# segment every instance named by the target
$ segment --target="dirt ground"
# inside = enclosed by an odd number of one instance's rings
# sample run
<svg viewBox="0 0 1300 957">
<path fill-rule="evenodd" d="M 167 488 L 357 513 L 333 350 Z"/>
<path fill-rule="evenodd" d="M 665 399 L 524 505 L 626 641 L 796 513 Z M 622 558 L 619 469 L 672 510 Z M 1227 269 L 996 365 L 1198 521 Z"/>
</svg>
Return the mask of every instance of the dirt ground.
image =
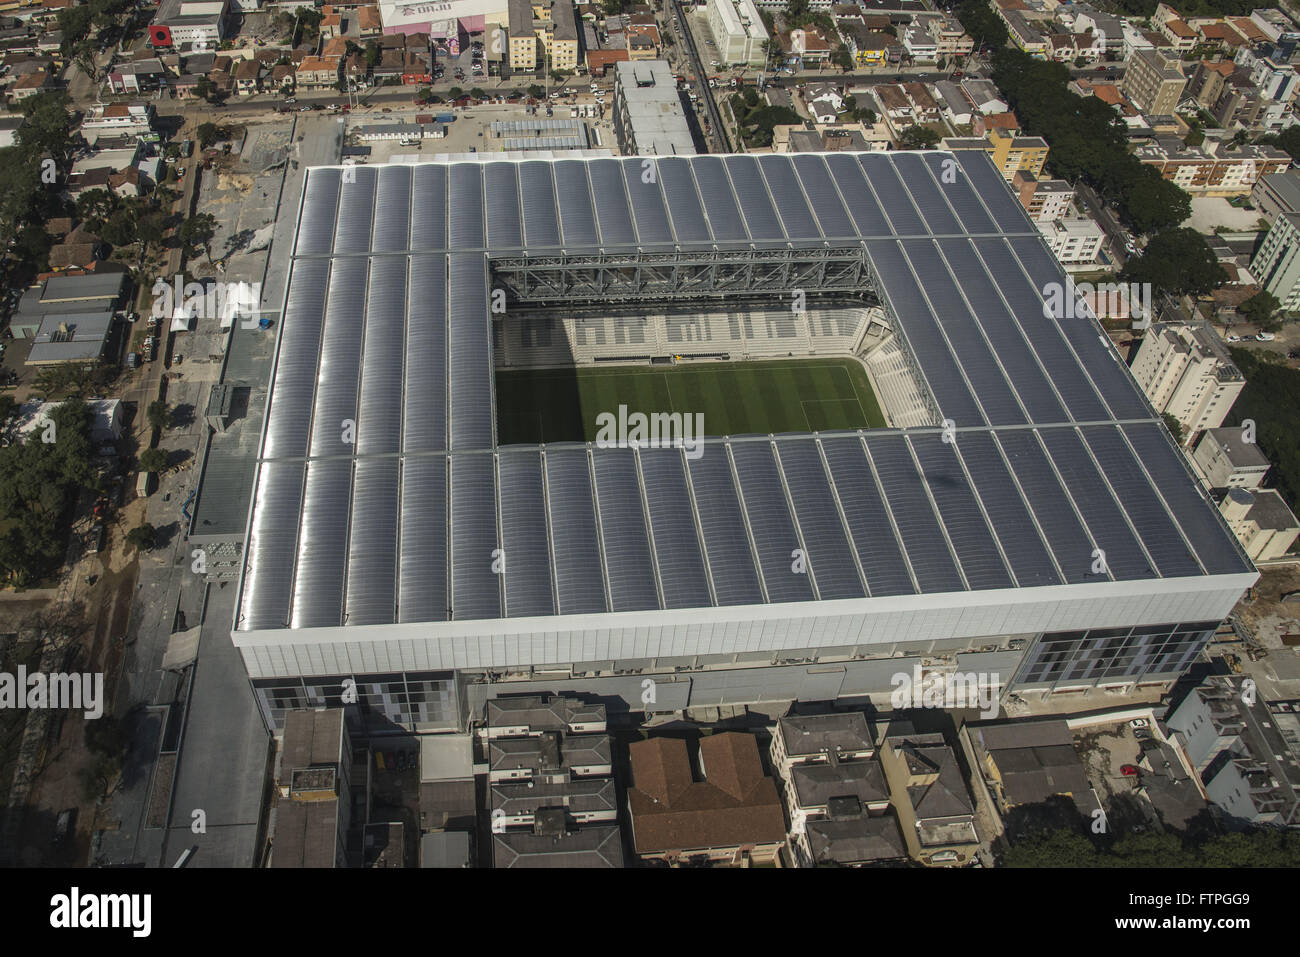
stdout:
<svg viewBox="0 0 1300 957">
<path fill-rule="evenodd" d="M 1279 600 L 1281 595 L 1300 590 L 1300 566 L 1290 565 L 1262 570 L 1260 580 L 1256 587 L 1256 599 L 1252 602 L 1242 601 L 1237 609 L 1240 618 L 1261 644 L 1270 649 L 1282 649 L 1280 637 L 1283 633 L 1300 633 L 1300 602 L 1283 602 Z"/>
<path fill-rule="evenodd" d="M 32 782 L 21 831 L 21 845 L 13 851 L 25 866 L 55 865 L 73 866 L 85 863 L 95 819 L 95 804 L 85 801 L 80 775 L 90 762 L 84 746 L 85 719 L 82 711 L 60 712 L 62 720 L 57 736 L 48 742 Z M 78 645 L 76 669 L 104 674 L 105 715 L 114 697 L 125 647 L 121 639 L 126 632 L 137 566 L 133 557 L 117 571 L 107 570 L 91 588 L 81 591 L 77 597 L 88 626 Z M 33 613 L 49 608 L 53 599 L 4 601 L 1 614 L 19 624 Z M 56 850 L 52 846 L 53 830 L 58 813 L 66 808 L 78 808 L 74 835 Z M 4 762 L 4 793 L 8 791 L 14 770 L 12 763 Z"/>
</svg>

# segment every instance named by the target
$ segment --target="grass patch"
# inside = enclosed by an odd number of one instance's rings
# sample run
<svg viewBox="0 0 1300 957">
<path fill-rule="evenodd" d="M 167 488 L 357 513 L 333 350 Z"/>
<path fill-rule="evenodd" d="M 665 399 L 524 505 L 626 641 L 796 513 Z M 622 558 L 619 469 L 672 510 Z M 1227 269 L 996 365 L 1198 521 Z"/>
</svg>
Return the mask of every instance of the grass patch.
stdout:
<svg viewBox="0 0 1300 957">
<path fill-rule="evenodd" d="M 499 371 L 496 376 L 498 442 L 502 445 L 568 441 L 595 441 L 597 416 L 605 411 L 616 415 L 621 404 L 631 412 L 703 413 L 705 435 L 715 436 L 883 427 L 884 419 L 862 365 L 850 359 L 812 359 L 768 362 L 689 364 L 671 367 L 630 367 Z"/>
</svg>

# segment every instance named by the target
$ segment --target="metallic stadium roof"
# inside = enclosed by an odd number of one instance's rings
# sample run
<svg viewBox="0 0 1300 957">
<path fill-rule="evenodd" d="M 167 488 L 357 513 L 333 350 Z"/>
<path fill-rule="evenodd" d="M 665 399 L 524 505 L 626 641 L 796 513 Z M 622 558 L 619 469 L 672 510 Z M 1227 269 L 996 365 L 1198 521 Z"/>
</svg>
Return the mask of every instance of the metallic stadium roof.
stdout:
<svg viewBox="0 0 1300 957">
<path fill-rule="evenodd" d="M 1253 571 L 1094 320 L 1045 318 L 1042 289 L 1064 275 L 997 171 L 982 152 L 661 157 L 648 183 L 641 157 L 432 163 L 308 171 L 251 513 L 237 630 L 636 612 L 1240 573 Z M 696 461 L 673 449 L 610 449 L 581 444 L 495 447 L 489 288 L 494 257 L 631 249 L 810 248 L 861 242 L 880 292 L 956 440 L 947 443 L 938 428 L 712 439 Z M 806 553 L 809 574 L 791 574 L 793 549 Z M 1105 550 L 1107 571 L 1093 575 L 1094 548 Z M 491 570 L 494 548 L 507 554 L 504 575 Z M 342 441 L 344 420 L 355 421 L 355 445 Z"/>
</svg>

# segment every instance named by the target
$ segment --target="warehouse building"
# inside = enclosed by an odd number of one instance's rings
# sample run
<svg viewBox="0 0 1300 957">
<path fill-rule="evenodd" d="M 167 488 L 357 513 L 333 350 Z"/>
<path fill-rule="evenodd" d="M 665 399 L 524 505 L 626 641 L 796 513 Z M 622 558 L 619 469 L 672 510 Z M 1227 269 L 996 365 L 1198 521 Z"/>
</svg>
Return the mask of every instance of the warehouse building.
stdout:
<svg viewBox="0 0 1300 957">
<path fill-rule="evenodd" d="M 556 694 L 602 701 L 612 722 L 631 712 L 673 712 L 795 700 L 887 701 L 895 674 L 929 666 L 981 673 L 1022 694 L 1165 687 L 1186 669 L 1257 574 L 1093 317 L 1048 318 L 1043 299 L 1066 279 L 1030 220 L 983 151 L 659 157 L 649 178 L 640 157 L 514 158 L 309 170 L 305 184 L 252 500 L 233 636 L 271 727 L 291 708 L 333 705 L 356 682 L 349 712 L 413 731 L 461 727 L 498 696 Z M 913 378 L 924 414 L 907 428 L 707 438 L 697 459 L 678 448 L 614 448 L 585 443 L 498 446 L 495 416 L 493 332 L 543 308 L 778 309 L 799 288 L 815 310 L 846 302 L 888 321 L 899 367 Z"/>
</svg>

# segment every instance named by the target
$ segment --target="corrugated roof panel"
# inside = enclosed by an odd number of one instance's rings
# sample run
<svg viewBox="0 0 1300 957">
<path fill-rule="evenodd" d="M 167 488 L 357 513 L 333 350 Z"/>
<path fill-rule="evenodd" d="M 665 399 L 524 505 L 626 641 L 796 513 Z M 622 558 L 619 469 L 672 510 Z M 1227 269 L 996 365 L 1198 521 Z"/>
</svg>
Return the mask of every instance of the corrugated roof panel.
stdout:
<svg viewBox="0 0 1300 957">
<path fill-rule="evenodd" d="M 487 286 L 487 266 L 482 254 L 454 254 L 449 255 L 450 265 L 449 297 L 450 329 L 449 365 L 451 404 L 451 449 L 456 450 L 490 448 L 493 442 L 494 428 L 492 409 L 492 364 L 488 321 Z"/>
<path fill-rule="evenodd" d="M 355 446 L 358 455 L 396 452 L 401 450 L 403 391 L 403 367 L 406 357 L 405 347 L 408 257 L 384 257 L 371 260 L 365 312 L 365 336 L 361 361 L 360 397 L 355 432 Z"/>
<path fill-rule="evenodd" d="M 313 456 L 350 454 L 354 451 L 355 425 L 357 416 L 361 353 L 363 340 L 368 260 L 362 258 L 334 259 L 331 273 L 317 379 L 317 388 L 312 421 L 310 451 Z"/>
<path fill-rule="evenodd" d="M 555 247 L 560 245 L 560 239 L 555 190 L 551 163 L 531 161 L 519 164 L 520 186 L 520 196 L 523 208 L 525 241 L 529 247 Z"/>
<path fill-rule="evenodd" d="M 1068 421 L 1069 417 L 1037 360 L 1036 355 L 998 293 L 998 282 L 988 273 L 969 240 L 939 240 L 939 245 L 959 288 L 969 302 L 976 322 L 982 327 L 1011 383 L 1033 422 L 1050 424 Z"/>
<path fill-rule="evenodd" d="M 722 159 L 718 157 L 696 157 L 690 160 L 703 204 L 715 241 L 746 241 L 749 237 L 737 201 L 737 195 L 730 182 Z"/>
<path fill-rule="evenodd" d="M 746 155 L 728 155 L 724 160 L 731 177 L 735 194 L 739 201 L 750 236 L 755 239 L 773 240 L 787 238 L 772 201 L 769 197 L 766 184 L 757 161 L 754 157 Z M 780 163 L 788 162 L 781 158 Z"/>
<path fill-rule="evenodd" d="M 631 215 L 631 209 L 619 163 L 614 159 L 593 160 L 588 166 L 588 172 L 595 200 L 595 210 L 599 225 L 602 245 L 629 245 L 637 242 Z"/>
<path fill-rule="evenodd" d="M 595 499 L 591 483 L 587 453 L 585 447 L 563 448 L 551 446 L 545 450 L 545 471 L 551 521 L 551 531 L 555 565 L 554 569 L 560 614 L 592 614 L 607 611 L 607 607 L 594 505 Z"/>
<path fill-rule="evenodd" d="M 450 221 L 450 248 L 456 250 L 482 248 L 485 244 L 484 213 L 484 195 L 481 165 L 472 163 L 459 163 L 451 165 L 448 192 L 448 214 Z"/>
<path fill-rule="evenodd" d="M 447 245 L 448 226 L 447 167 L 439 164 L 422 164 L 413 168 L 413 217 L 411 223 L 411 244 L 413 250 L 445 249 Z"/>
<path fill-rule="evenodd" d="M 667 201 L 673 231 L 679 242 L 708 242 L 712 237 L 703 210 L 703 204 L 699 196 L 690 163 L 686 158 L 643 158 L 642 163 L 651 163 L 640 171 L 640 177 L 652 176 L 662 189 Z M 646 184 L 648 190 L 651 184 Z"/>
<path fill-rule="evenodd" d="M 550 569 L 552 564 L 547 531 L 547 513 L 544 494 L 541 453 L 538 449 L 503 450 L 498 456 L 502 539 L 505 561 L 504 576 L 505 614 L 511 618 L 554 614 Z"/>
<path fill-rule="evenodd" d="M 402 449 L 407 452 L 443 450 L 447 447 L 447 279 L 448 257 L 444 255 L 411 256 L 406 299 L 408 314 L 404 345 L 405 370 L 401 378 L 403 389 Z"/>
<path fill-rule="evenodd" d="M 977 396 L 985 418 L 992 425 L 1024 424 L 1027 420 L 1008 378 L 999 365 L 990 344 L 983 337 L 955 279 L 938 253 L 934 242 L 929 240 L 908 240 L 902 244 L 921 288 L 949 343 L 951 349 Z"/>
<path fill-rule="evenodd" d="M 709 442 L 700 458 L 687 460 L 688 473 L 695 499 L 710 572 L 718 605 L 758 604 L 764 601 L 729 460 L 723 445 Z"/>
<path fill-rule="evenodd" d="M 798 562 L 796 552 L 801 543 L 793 524 L 781 480 L 781 475 L 769 442 L 732 442 L 730 446 L 745 508 L 768 596 L 770 601 L 810 601 L 815 597 L 804 565 Z M 706 454 L 715 450 L 708 447 Z"/>
<path fill-rule="evenodd" d="M 898 528 L 917 580 L 923 593 L 961 591 L 965 588 L 926 491 L 926 486 L 916 468 L 902 435 L 873 434 L 867 437 L 867 446 L 887 502 L 887 506 Z"/>
<path fill-rule="evenodd" d="M 373 234 L 374 238 L 373 247 L 374 251 L 388 251 L 405 250 L 410 247 L 410 215 L 412 200 L 412 167 L 400 165 L 381 167 L 375 195 Z"/>
<path fill-rule="evenodd" d="M 1009 183 L 994 166 L 983 150 L 965 151 L 957 151 L 953 155 L 971 183 L 973 190 L 983 201 L 997 224 L 999 231 L 1018 233 L 1033 233 L 1034 228 L 1023 208 L 1012 193 Z"/>
<path fill-rule="evenodd" d="M 819 598 L 825 600 L 863 597 L 865 593 L 843 522 L 815 440 L 783 438 L 777 441 L 777 452 L 806 552 L 807 563 L 813 576 Z"/>
<path fill-rule="evenodd" d="M 351 167 L 341 179 L 339 209 L 335 230 L 333 249 L 335 255 L 368 251 L 372 248 L 371 226 L 375 203 L 377 169 L 370 167 Z"/>
<path fill-rule="evenodd" d="M 928 151 L 922 154 L 933 175 L 941 185 L 944 197 L 955 210 L 961 221 L 963 231 L 970 233 L 996 233 L 997 228 L 966 173 L 951 154 Z"/>
<path fill-rule="evenodd" d="M 447 567 L 449 514 L 447 498 L 447 459 L 441 455 L 407 455 L 401 462 L 400 560 L 398 570 L 398 622 L 443 621 L 448 620 Z"/>
<path fill-rule="evenodd" d="M 328 260 L 296 260 L 292 267 L 275 366 L 274 379 L 268 402 L 268 418 L 262 455 L 268 458 L 303 455 L 307 450 L 315 391 L 330 267 Z"/>
<path fill-rule="evenodd" d="M 1061 320 L 1044 316 L 1043 291 L 1036 288 L 1023 271 L 1004 240 L 1000 239 L 974 240 L 975 246 L 987 268 L 996 278 L 999 287 L 1032 345 L 1051 381 L 1064 400 L 1071 417 L 1077 421 L 1094 421 L 1109 418 L 1108 410 L 1063 338 L 1060 327 Z"/>
<path fill-rule="evenodd" d="M 1039 429 L 1039 436 L 1062 475 L 1067 477 L 1069 491 L 1093 535 L 1096 547 L 1104 551 L 1105 563 L 1116 579 L 1140 579 L 1157 577 L 1156 570 L 1150 566 L 1112 494 L 1103 474 L 1097 470 L 1080 437 L 1073 429 Z"/>
<path fill-rule="evenodd" d="M 247 568 L 257 573 L 245 575 L 240 616 L 236 626 L 241 630 L 276 629 L 289 626 L 298 529 L 301 511 L 305 463 L 301 461 L 262 462 L 258 469 L 258 476 L 245 560 Z"/>
<path fill-rule="evenodd" d="M 1080 431 L 1119 500 L 1143 545 L 1156 563 L 1163 578 L 1201 574 L 1201 569 L 1194 555 L 1181 536 L 1173 520 L 1165 510 L 1162 501 L 1115 426 L 1085 427 Z"/>
<path fill-rule="evenodd" d="M 1021 489 L 1068 583 L 1104 580 L 1108 576 L 1091 573 L 1093 544 L 1090 532 L 1082 522 L 1033 432 L 1004 430 L 993 434 L 993 441 L 1001 447 Z"/>
<path fill-rule="evenodd" d="M 674 242 L 673 232 L 670 226 L 659 173 L 648 179 L 644 178 L 640 159 L 635 158 L 622 161 L 622 170 L 635 221 L 640 244 L 666 244 Z"/>
<path fill-rule="evenodd" d="M 328 253 L 332 245 L 338 208 L 341 171 L 337 169 L 321 168 L 308 170 L 296 240 L 295 256 Z"/>
<path fill-rule="evenodd" d="M 976 432 L 958 433 L 954 448 L 961 458 L 998 538 L 1019 586 L 1028 587 L 1061 584 L 1054 568 L 1050 552 L 1039 534 L 1030 511 L 1021 496 L 1010 472 L 1007 468 L 990 433 Z"/>
<path fill-rule="evenodd" d="M 343 600 L 349 523 L 345 520 L 351 506 L 352 461 L 347 459 L 324 459 L 308 462 L 298 547 L 291 624 L 293 628 L 336 626 L 342 623 Z M 375 503 L 357 503 L 362 509 Z"/>
<path fill-rule="evenodd" d="M 847 210 L 823 157 L 810 154 L 796 154 L 791 157 L 792 166 L 797 172 L 809 201 L 816 213 L 816 223 L 827 239 L 841 239 L 856 238 L 857 229 Z"/>
<path fill-rule="evenodd" d="M 919 213 L 911 201 L 907 190 L 890 157 L 883 153 L 856 153 L 851 155 L 855 157 L 865 172 L 877 199 L 883 208 L 893 230 L 898 235 L 919 235 L 927 232 Z"/>
<path fill-rule="evenodd" d="M 399 476 L 400 460 L 395 457 L 361 459 L 357 461 L 352 495 L 356 503 L 352 509 L 348 548 L 344 619 L 345 625 L 384 624 L 395 621 L 398 574 Z"/>
<path fill-rule="evenodd" d="M 655 556 L 667 608 L 708 607 L 711 603 L 708 580 L 691 504 L 681 450 L 673 448 L 646 448 L 638 452 L 653 539 Z"/>
<path fill-rule="evenodd" d="M 454 620 L 484 619 L 501 617 L 501 576 L 493 567 L 500 568 L 500 543 L 498 538 L 496 492 L 497 486 L 493 454 L 454 455 L 451 460 L 450 514 L 452 533 L 452 607 Z"/>
<path fill-rule="evenodd" d="M 511 162 L 487 163 L 484 168 L 488 243 L 495 249 L 511 249 L 523 246 L 522 215 L 520 205 L 518 174 L 518 164 Z"/>
<path fill-rule="evenodd" d="M 890 223 L 867 181 L 862 168 L 850 153 L 825 155 L 824 160 L 835 181 L 861 236 L 868 238 L 875 237 L 887 237 L 893 234 Z"/>
<path fill-rule="evenodd" d="M 972 589 L 1009 588 L 1015 584 L 999 552 L 996 542 L 954 450 L 954 443 L 944 442 L 942 436 L 930 434 L 918 434 L 909 437 L 909 441 L 966 579 Z"/>
<path fill-rule="evenodd" d="M 902 251 L 896 242 L 877 241 L 867 244 L 875 274 L 879 277 L 890 304 L 901 325 L 901 331 L 916 357 L 943 415 L 961 426 L 985 424 L 985 419 L 963 379 L 961 370 L 946 342 Z"/>
<path fill-rule="evenodd" d="M 554 172 L 564 245 L 590 247 L 598 244 L 595 215 L 587 173 L 587 163 L 578 161 L 561 161 L 554 164 Z"/>
<path fill-rule="evenodd" d="M 920 211 L 930 232 L 937 234 L 953 234 L 965 231 L 948 204 L 942 182 L 931 175 L 923 154 L 899 152 L 890 157 L 901 180 L 905 184 L 914 204 Z"/>
<path fill-rule="evenodd" d="M 1184 456 L 1174 445 L 1163 425 L 1154 423 L 1128 425 L 1121 427 L 1177 519 L 1179 527 L 1192 543 L 1202 563 L 1210 574 L 1234 574 L 1251 570 L 1223 523 L 1216 517 L 1213 506 L 1199 491 L 1199 484 L 1193 479 Z"/>
<path fill-rule="evenodd" d="M 631 449 L 615 448 L 597 448 L 592 451 L 593 473 L 601 523 L 601 533 L 609 584 L 611 610 L 616 612 L 655 609 L 659 606 L 635 459 Z"/>
<path fill-rule="evenodd" d="M 857 436 L 832 437 L 823 436 L 821 444 L 831 480 L 842 505 L 856 552 L 867 579 L 867 584 L 872 596 L 913 594 L 916 590 L 908 571 L 908 566 L 890 520 L 888 507 L 881 496 L 860 440 Z"/>
<path fill-rule="evenodd" d="M 1073 319 L 1059 319 L 1060 328 L 1073 347 L 1114 416 L 1119 419 L 1148 418 L 1151 414 L 1151 409 L 1139 392 L 1138 388 L 1098 323 L 1085 313 Z M 1059 265 L 1043 243 L 1035 239 L 1012 239 L 1010 243 L 1038 288 L 1042 289 L 1050 283 L 1064 281 L 1064 275 Z"/>
<path fill-rule="evenodd" d="M 767 185 L 767 190 L 776 206 L 782 226 L 781 236 L 796 239 L 822 239 L 822 231 L 819 227 L 817 217 L 810 209 L 802 188 L 800 179 L 791 162 L 791 157 L 771 155 L 758 157 L 757 161 Z"/>
</svg>

